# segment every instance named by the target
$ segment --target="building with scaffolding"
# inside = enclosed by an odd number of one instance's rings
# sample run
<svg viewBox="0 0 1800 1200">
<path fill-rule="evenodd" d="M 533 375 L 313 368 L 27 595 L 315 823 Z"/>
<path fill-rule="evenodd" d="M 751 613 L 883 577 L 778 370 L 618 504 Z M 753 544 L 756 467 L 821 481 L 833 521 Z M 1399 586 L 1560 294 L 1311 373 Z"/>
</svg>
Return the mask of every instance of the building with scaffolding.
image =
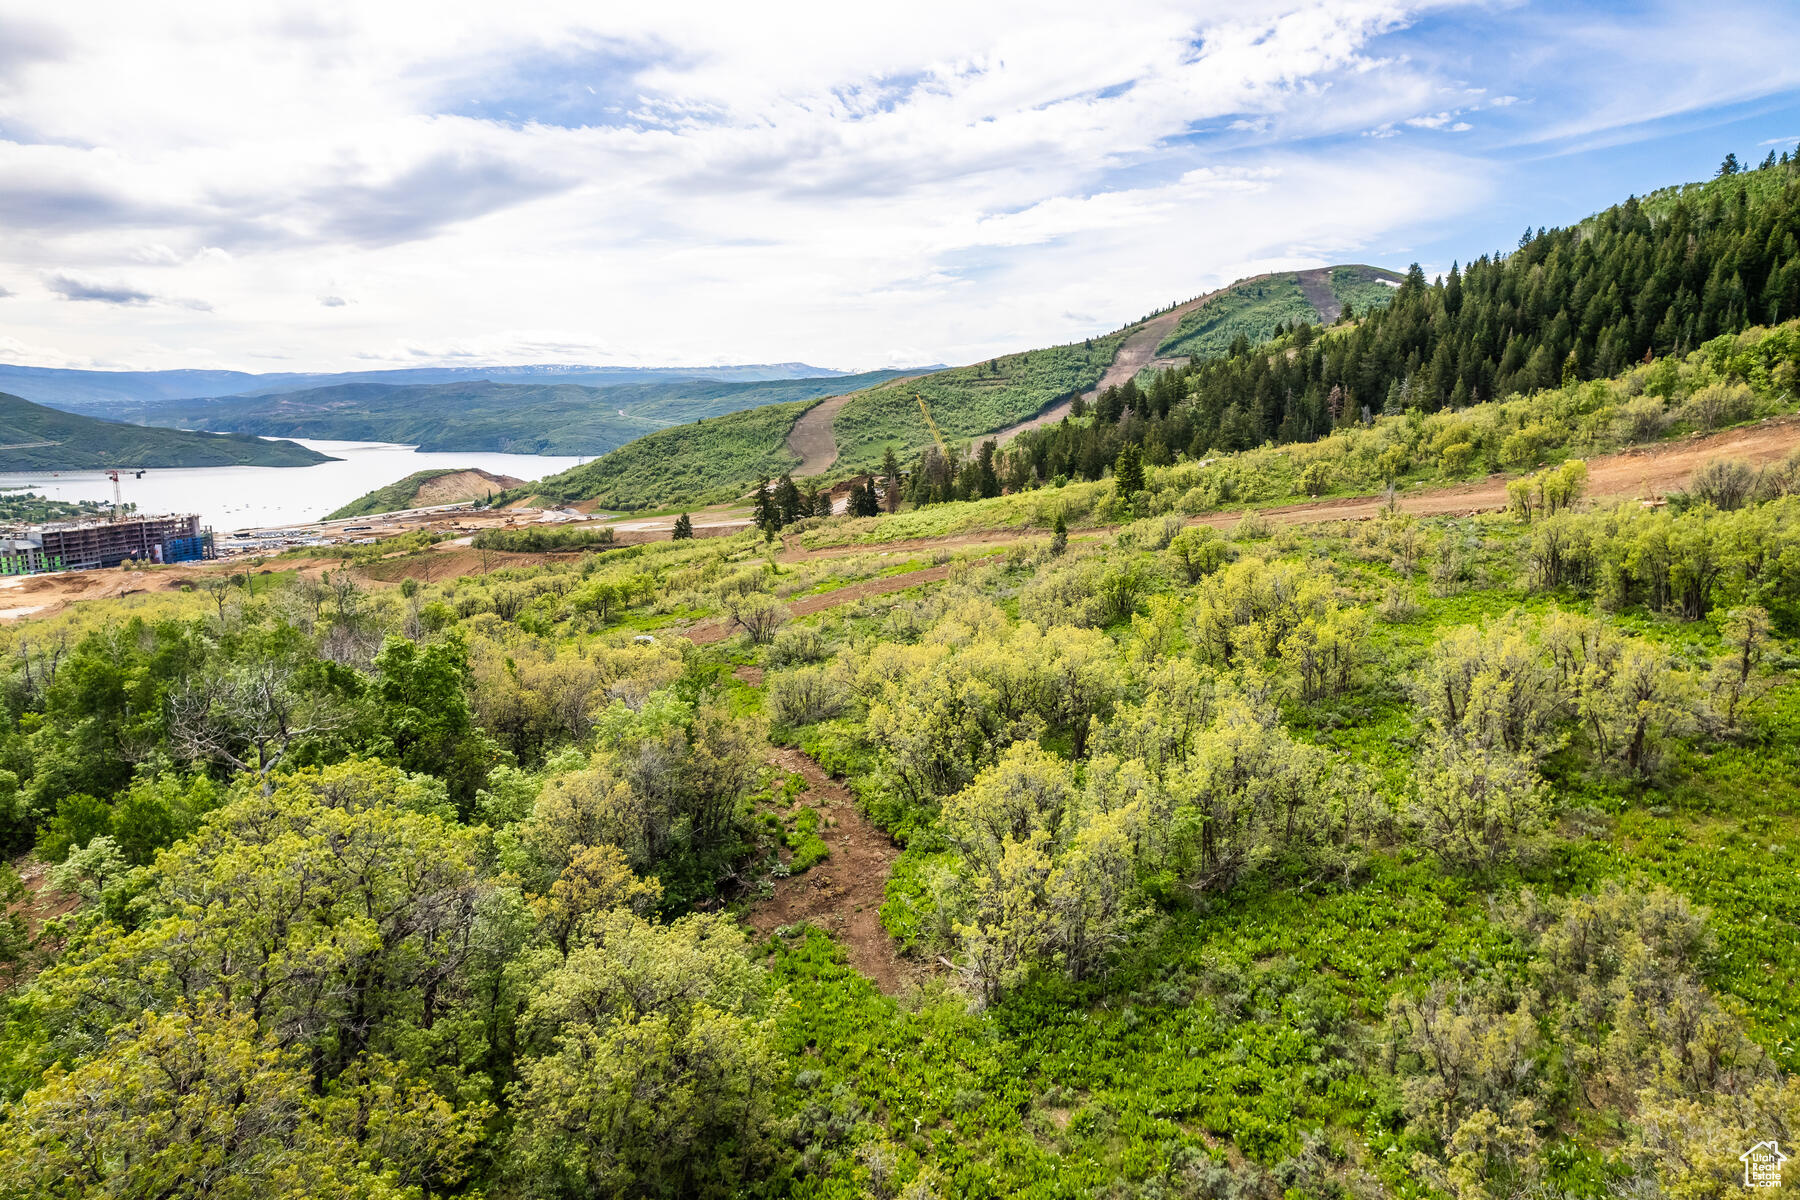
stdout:
<svg viewBox="0 0 1800 1200">
<path fill-rule="evenodd" d="M 188 514 L 57 522 L 0 529 L 0 575 L 16 575 L 65 570 L 84 570 L 118 566 L 127 560 L 150 563 L 173 563 L 211 558 L 215 555 L 212 529 L 200 527 L 198 515 Z"/>
</svg>

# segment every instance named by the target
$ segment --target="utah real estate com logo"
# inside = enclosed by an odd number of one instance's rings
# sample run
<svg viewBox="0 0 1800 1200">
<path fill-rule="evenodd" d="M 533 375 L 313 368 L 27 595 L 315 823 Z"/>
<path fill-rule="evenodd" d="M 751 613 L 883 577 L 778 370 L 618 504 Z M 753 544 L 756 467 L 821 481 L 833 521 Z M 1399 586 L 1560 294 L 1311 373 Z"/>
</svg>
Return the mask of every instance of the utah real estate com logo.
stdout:
<svg viewBox="0 0 1800 1200">
<path fill-rule="evenodd" d="M 1744 1165 L 1744 1187 L 1749 1188 L 1772 1188 L 1781 1186 L 1782 1176 L 1782 1165 L 1789 1157 L 1780 1150 L 1776 1141 L 1770 1140 L 1758 1143 L 1739 1156 Z"/>
</svg>

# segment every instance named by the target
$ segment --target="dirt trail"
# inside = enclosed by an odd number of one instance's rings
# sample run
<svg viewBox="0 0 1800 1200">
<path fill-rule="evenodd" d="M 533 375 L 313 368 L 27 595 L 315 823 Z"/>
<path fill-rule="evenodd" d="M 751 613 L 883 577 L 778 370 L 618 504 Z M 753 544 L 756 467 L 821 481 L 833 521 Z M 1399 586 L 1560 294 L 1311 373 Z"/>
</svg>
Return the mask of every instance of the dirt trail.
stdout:
<svg viewBox="0 0 1800 1200">
<path fill-rule="evenodd" d="M 1588 458 L 1588 497 L 1656 500 L 1685 487 L 1695 471 L 1715 458 L 1735 459 L 1760 466 L 1779 461 L 1800 446 L 1800 417 L 1770 418 L 1756 425 Z M 1399 496 L 1400 510 L 1420 515 L 1464 515 L 1507 507 L 1506 476 L 1495 475 L 1469 483 Z M 1260 510 L 1264 516 L 1283 524 L 1366 519 L 1376 516 L 1384 506 L 1383 499 L 1364 495 Z M 1242 513 L 1218 512 L 1192 518 L 1190 522 L 1224 528 L 1236 523 Z"/>
<path fill-rule="evenodd" d="M 1716 458 L 1735 459 L 1759 466 L 1778 462 L 1800 447 L 1800 416 L 1770 418 L 1751 426 L 1589 458 L 1589 497 L 1656 500 L 1684 487 L 1697 469 Z M 786 562 L 887 552 L 896 554 L 926 550 L 953 551 L 980 546 L 998 546 L 1047 535 L 1044 529 L 982 530 L 933 538 L 900 539 L 892 542 L 821 547 L 812 551 L 793 545 L 780 556 Z M 1506 508 L 1506 476 L 1496 475 L 1468 483 L 1399 495 L 1400 510 L 1424 516 L 1463 515 Z M 1354 496 L 1260 509 L 1260 514 L 1282 525 L 1369 519 L 1378 515 L 1386 503 L 1380 496 Z M 1241 519 L 1241 509 L 1192 516 L 1188 522 L 1228 529 Z M 1108 533 L 1106 526 L 1070 530 L 1071 535 Z M 812 599 L 823 602 L 838 593 L 828 593 Z M 829 605 L 810 605 L 809 613 Z"/>
<path fill-rule="evenodd" d="M 790 451 L 803 460 L 790 474 L 796 477 L 821 475 L 835 463 L 838 455 L 833 429 L 836 415 L 854 397 L 876 389 L 872 388 L 827 398 L 803 413 L 788 434 L 786 443 Z M 888 389 L 903 384 L 917 376 L 900 376 L 876 386 Z"/>
<path fill-rule="evenodd" d="M 1264 275 L 1240 281 L 1176 306 L 1146 321 L 1129 335 L 1121 346 L 1113 362 L 1085 398 L 1090 402 L 1102 391 L 1113 386 L 1121 386 L 1149 366 L 1165 367 L 1186 360 L 1179 358 L 1159 358 L 1155 352 L 1185 315 L 1233 287 L 1271 277 Z M 1064 401 L 1023 422 L 987 436 L 1004 445 L 1025 431 L 1056 423 L 1069 413 L 1073 401 Z"/>
<path fill-rule="evenodd" d="M 884 577 L 785 602 L 792 616 L 804 616 L 870 596 L 887 594 L 928 583 L 938 582 L 947 577 L 951 564 L 940 565 L 892 576 Z M 734 623 L 727 617 L 701 622 L 679 633 L 696 644 L 710 644 L 722 641 L 734 632 Z M 862 552 L 878 553 L 886 547 L 866 548 Z"/>
<path fill-rule="evenodd" d="M 754 905 L 746 920 L 760 936 L 768 936 L 777 928 L 807 922 L 828 932 L 842 945 L 852 966 L 875 982 L 884 993 L 894 994 L 916 973 L 900 960 L 895 944 L 880 923 L 879 909 L 885 898 L 885 886 L 900 849 L 860 811 L 848 790 L 829 777 L 813 759 L 794 749 L 778 749 L 769 761 L 773 766 L 802 775 L 808 786 L 802 797 L 834 823 L 820 832 L 830 849 L 829 857 L 803 874 L 775 881 L 773 897 Z"/>
<path fill-rule="evenodd" d="M 827 398 L 804 412 L 787 435 L 786 443 L 790 451 L 801 458 L 801 463 L 791 474 L 798 476 L 820 475 L 835 463 L 838 453 L 832 429 L 835 418 L 854 393 Z"/>
<path fill-rule="evenodd" d="M 7 916 L 18 915 L 24 918 L 27 937 L 35 939 L 47 923 L 64 916 L 75 910 L 80 904 L 79 897 L 60 892 L 51 887 L 49 879 L 50 866 L 28 855 L 12 861 L 11 865 L 25 885 L 25 894 L 21 900 L 5 910 Z M 42 962 L 28 961 L 24 968 L 11 979 L 13 983 L 22 985 Z M 0 995 L 8 989 L 4 976 L 0 976 Z M 39 946 L 40 951 L 55 949 L 49 946 Z"/>
</svg>

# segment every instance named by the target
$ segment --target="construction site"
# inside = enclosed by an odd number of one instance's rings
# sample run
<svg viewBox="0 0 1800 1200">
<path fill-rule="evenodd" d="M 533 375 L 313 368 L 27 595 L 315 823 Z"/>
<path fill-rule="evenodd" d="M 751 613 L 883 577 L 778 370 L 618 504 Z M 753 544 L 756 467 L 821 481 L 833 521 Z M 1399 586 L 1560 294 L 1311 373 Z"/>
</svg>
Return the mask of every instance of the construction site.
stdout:
<svg viewBox="0 0 1800 1200">
<path fill-rule="evenodd" d="M 195 561 L 215 556 L 213 531 L 202 527 L 197 514 L 148 516 L 123 516 L 0 528 L 0 574 L 9 576 L 117 567 L 126 562 L 162 564 Z"/>
</svg>

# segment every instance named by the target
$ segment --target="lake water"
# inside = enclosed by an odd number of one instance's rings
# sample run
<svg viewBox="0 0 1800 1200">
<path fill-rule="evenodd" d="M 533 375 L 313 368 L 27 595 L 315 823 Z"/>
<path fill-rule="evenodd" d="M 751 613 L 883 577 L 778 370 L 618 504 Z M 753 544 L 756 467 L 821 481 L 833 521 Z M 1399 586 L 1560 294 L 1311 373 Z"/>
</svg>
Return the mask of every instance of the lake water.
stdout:
<svg viewBox="0 0 1800 1200">
<path fill-rule="evenodd" d="M 379 443 L 290 439 L 341 461 L 287 468 L 244 466 L 145 470 L 142 478 L 121 472 L 122 499 L 144 513 L 193 512 L 218 531 L 315 521 L 362 495 L 421 470 L 436 468 L 475 468 L 532 482 L 583 462 L 578 457 L 483 453 L 419 453 L 409 446 Z M 113 483 L 98 471 L 59 472 L 0 473 L 0 488 L 24 488 L 55 500 L 111 502 Z"/>
</svg>

